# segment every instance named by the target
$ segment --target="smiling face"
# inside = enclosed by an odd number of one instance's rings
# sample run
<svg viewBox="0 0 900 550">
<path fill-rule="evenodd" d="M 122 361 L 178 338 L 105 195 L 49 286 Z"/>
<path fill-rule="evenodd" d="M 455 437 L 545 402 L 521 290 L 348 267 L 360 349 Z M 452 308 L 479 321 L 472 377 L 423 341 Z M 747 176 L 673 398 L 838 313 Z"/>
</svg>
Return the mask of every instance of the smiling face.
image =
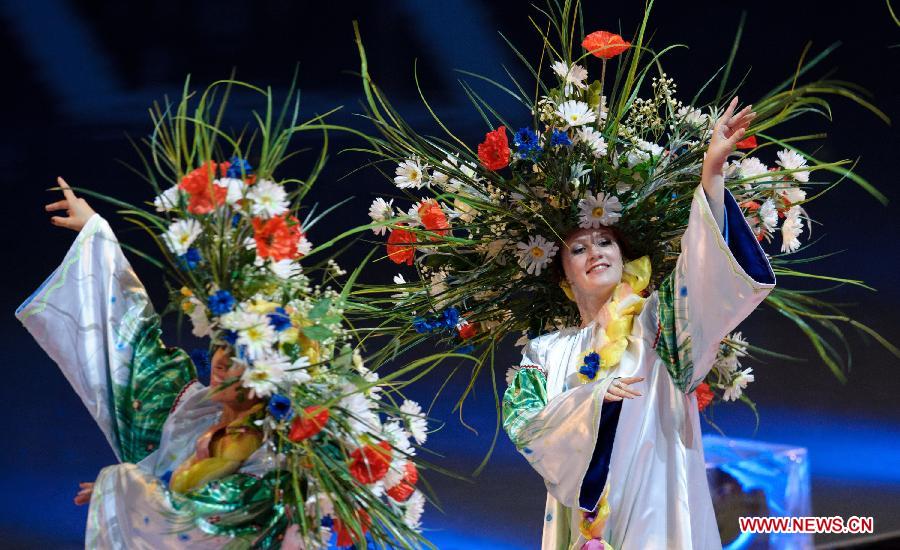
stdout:
<svg viewBox="0 0 900 550">
<path fill-rule="evenodd" d="M 568 236 L 562 249 L 561 261 L 564 272 L 579 305 L 587 301 L 593 302 L 599 297 L 607 297 L 621 280 L 623 269 L 623 256 L 619 245 L 612 231 L 604 226 L 597 229 L 579 229 Z"/>
</svg>

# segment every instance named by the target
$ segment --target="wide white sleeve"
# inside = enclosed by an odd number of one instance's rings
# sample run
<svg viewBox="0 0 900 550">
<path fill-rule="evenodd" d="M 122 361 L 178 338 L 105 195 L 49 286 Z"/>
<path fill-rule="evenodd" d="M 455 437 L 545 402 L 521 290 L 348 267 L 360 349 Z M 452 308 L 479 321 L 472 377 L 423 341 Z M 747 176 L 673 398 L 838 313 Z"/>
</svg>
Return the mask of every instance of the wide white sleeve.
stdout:
<svg viewBox="0 0 900 550">
<path fill-rule="evenodd" d="M 725 191 L 725 222 L 724 235 L 716 223 L 701 184 L 694 192 L 688 226 L 681 242 L 681 251 L 674 270 L 662 283 L 658 291 L 659 336 L 656 350 L 666 364 L 676 386 L 686 392 L 692 391 L 705 377 L 713 365 L 718 347 L 723 339 L 762 302 L 775 285 L 775 277 L 767 258 L 746 221 L 736 201 L 729 191 Z"/>
<path fill-rule="evenodd" d="M 117 456 L 121 461 L 138 462 L 157 447 L 164 421 L 179 392 L 196 375 L 190 358 L 180 350 L 165 348 L 160 339 L 159 318 L 154 311 L 144 287 L 133 271 L 108 223 L 98 215 L 94 215 L 82 229 L 60 265 L 44 283 L 17 309 L 16 316 L 58 366 L 103 432 Z"/>
<path fill-rule="evenodd" d="M 602 415 L 604 396 L 613 379 L 607 378 L 576 387 L 547 401 L 546 376 L 538 355 L 529 344 L 523 355 L 523 365 L 516 371 L 503 399 L 503 427 L 518 450 L 542 477 L 549 493 L 566 506 L 591 510 L 596 507 L 605 483 L 609 457 L 618 418 L 618 408 L 611 409 L 612 415 Z"/>
</svg>

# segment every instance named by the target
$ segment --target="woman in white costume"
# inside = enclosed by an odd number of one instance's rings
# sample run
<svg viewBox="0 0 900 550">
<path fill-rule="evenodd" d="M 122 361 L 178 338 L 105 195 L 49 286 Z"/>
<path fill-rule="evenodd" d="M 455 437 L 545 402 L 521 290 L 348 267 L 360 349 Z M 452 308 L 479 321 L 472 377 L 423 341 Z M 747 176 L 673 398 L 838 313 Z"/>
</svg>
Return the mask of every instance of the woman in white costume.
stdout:
<svg viewBox="0 0 900 550">
<path fill-rule="evenodd" d="M 709 549 L 721 547 L 706 476 L 697 403 L 694 391 L 712 367 L 721 340 L 756 308 L 774 286 L 774 274 L 734 199 L 723 187 L 723 165 L 755 115 L 748 107 L 735 114 L 736 97 L 715 125 L 703 167 L 702 182 L 694 194 L 689 221 L 675 271 L 646 299 L 637 294 L 647 286 L 647 267 L 623 257 L 622 248 L 611 228 L 579 229 L 568 235 L 560 253 L 565 280 L 561 283 L 577 304 L 583 324 L 551 333 L 529 341 L 503 401 L 504 427 L 522 454 L 543 477 L 549 493 L 545 512 L 542 548 L 550 550 L 574 548 Z M 604 346 L 621 348 L 619 353 L 603 354 Z M 591 361 L 590 350 L 601 350 Z"/>
</svg>

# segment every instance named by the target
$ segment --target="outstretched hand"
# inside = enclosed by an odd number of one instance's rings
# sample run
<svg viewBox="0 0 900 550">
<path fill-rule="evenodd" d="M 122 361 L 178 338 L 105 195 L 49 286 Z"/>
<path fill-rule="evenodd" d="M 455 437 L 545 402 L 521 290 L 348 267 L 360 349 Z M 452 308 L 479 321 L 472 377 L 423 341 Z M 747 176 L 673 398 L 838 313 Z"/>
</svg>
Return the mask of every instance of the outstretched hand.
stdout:
<svg viewBox="0 0 900 550">
<path fill-rule="evenodd" d="M 621 401 L 624 399 L 630 399 L 643 395 L 630 387 L 630 385 L 644 380 L 644 377 L 623 377 L 615 380 L 610 384 L 604 397 L 604 402 L 610 402 Z"/>
<path fill-rule="evenodd" d="M 80 482 L 79 485 L 79 491 L 73 499 L 75 504 L 80 506 L 89 503 L 91 499 L 94 483 L 88 482 Z"/>
<path fill-rule="evenodd" d="M 76 197 L 74 192 L 62 177 L 58 177 L 57 181 L 64 195 L 64 199 L 53 203 L 47 204 L 44 209 L 49 212 L 66 210 L 67 216 L 53 216 L 50 221 L 54 225 L 78 231 L 82 229 L 87 222 L 95 213 L 88 203 L 85 199 Z"/>
</svg>

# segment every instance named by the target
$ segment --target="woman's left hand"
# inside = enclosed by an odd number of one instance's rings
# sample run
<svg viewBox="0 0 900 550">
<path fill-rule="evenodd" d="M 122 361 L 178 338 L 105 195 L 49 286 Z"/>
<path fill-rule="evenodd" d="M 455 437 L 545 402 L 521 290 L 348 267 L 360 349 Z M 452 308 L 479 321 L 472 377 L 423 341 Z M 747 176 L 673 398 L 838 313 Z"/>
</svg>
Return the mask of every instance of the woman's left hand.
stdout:
<svg viewBox="0 0 900 550">
<path fill-rule="evenodd" d="M 751 123 L 757 115 L 752 109 L 752 105 L 748 105 L 735 115 L 734 111 L 739 98 L 735 96 L 729 104 L 724 114 L 716 121 L 703 163 L 703 176 L 704 185 L 713 176 L 723 174 L 723 167 L 728 157 L 735 149 L 737 143 L 742 139 Z"/>
</svg>

